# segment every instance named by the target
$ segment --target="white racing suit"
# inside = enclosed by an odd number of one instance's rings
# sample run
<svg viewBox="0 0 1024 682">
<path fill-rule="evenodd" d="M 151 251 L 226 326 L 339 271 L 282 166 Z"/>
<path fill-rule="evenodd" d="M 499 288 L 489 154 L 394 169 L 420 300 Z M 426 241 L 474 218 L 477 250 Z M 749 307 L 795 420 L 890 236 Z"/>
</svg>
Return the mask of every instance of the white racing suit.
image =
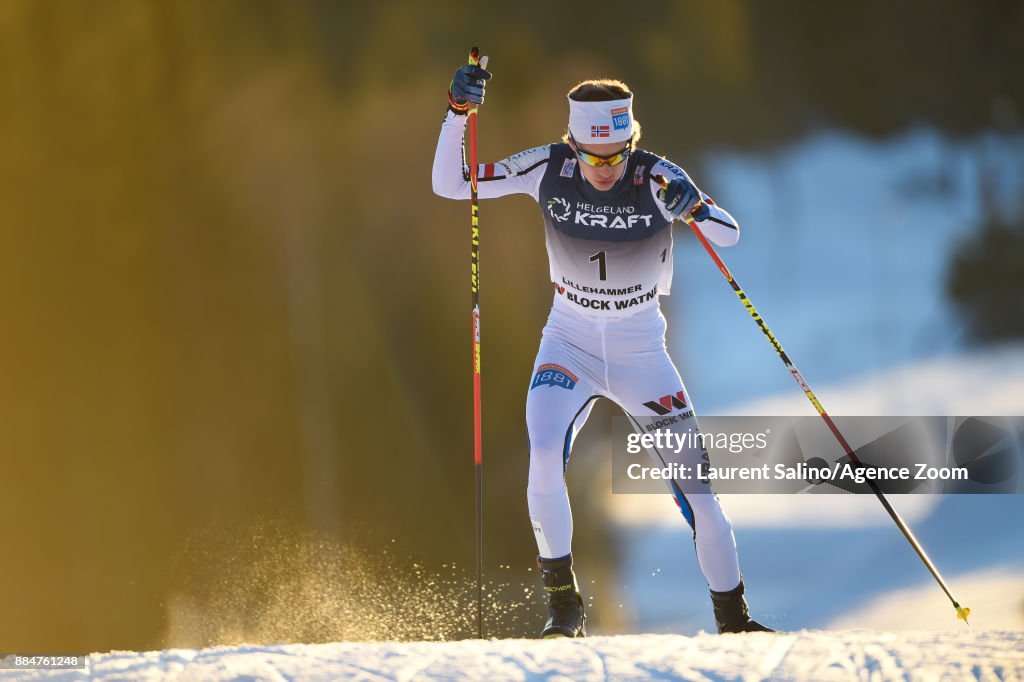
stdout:
<svg viewBox="0 0 1024 682">
<path fill-rule="evenodd" d="M 564 477 L 574 437 L 585 422 L 596 398 L 605 397 L 619 405 L 639 431 L 654 420 L 676 422 L 672 429 L 697 429 L 689 396 L 665 346 L 666 325 L 657 298 L 670 292 L 672 277 L 672 218 L 656 195 L 658 186 L 651 176 L 681 177 L 686 175 L 677 165 L 641 149 L 631 154 L 622 178 L 607 192 L 596 191 L 581 174 L 573 151 L 564 143 L 530 149 L 493 164 L 478 166 L 478 196 L 483 199 L 518 193 L 531 195 L 541 206 L 552 282 L 556 285 L 553 306 L 544 330 L 527 396 L 527 422 L 530 445 L 528 504 L 540 556 L 554 560 L 571 553 L 572 519 Z M 712 590 L 727 591 L 737 587 L 740 577 L 733 527 L 707 482 L 691 480 L 667 482 L 693 534 L 699 564 Z M 468 170 L 464 165 L 462 143 L 467 118 L 448 113 L 443 123 L 433 167 L 433 189 L 438 195 L 456 199 L 470 198 Z M 738 242 L 739 229 L 733 217 L 702 195 L 712 214 L 697 226 L 717 245 L 728 246 Z M 707 460 L 707 452 L 700 446 L 678 452 L 647 450 L 658 468 L 675 461 L 695 471 L 698 463 Z"/>
</svg>

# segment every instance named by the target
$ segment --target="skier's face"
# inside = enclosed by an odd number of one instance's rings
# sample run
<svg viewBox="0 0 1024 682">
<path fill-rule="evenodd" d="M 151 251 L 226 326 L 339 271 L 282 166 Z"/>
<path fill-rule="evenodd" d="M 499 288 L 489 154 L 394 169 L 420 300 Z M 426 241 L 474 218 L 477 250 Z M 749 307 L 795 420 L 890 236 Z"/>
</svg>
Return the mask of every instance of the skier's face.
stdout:
<svg viewBox="0 0 1024 682">
<path fill-rule="evenodd" d="M 579 166 L 586 180 L 599 191 L 608 191 L 621 178 L 627 166 L 625 156 L 614 165 L 606 164 L 598 166 L 588 164 L 585 158 L 581 156 Z M 574 142 L 575 147 L 578 152 L 607 158 L 618 154 L 628 147 L 629 143 L 615 142 L 617 143 L 589 144 L 585 145 Z"/>
</svg>

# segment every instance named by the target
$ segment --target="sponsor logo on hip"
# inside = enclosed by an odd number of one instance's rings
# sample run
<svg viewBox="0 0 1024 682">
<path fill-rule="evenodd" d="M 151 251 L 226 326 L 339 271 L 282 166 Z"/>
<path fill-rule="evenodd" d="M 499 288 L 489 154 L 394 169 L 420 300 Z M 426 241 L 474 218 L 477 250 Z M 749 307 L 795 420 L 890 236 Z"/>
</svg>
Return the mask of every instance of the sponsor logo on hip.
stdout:
<svg viewBox="0 0 1024 682">
<path fill-rule="evenodd" d="M 539 366 L 531 384 L 531 390 L 540 386 L 548 385 L 569 390 L 573 390 L 578 380 L 578 376 L 560 365 L 552 363 L 548 363 Z"/>
<path fill-rule="evenodd" d="M 667 415 L 675 410 L 685 410 L 687 407 L 684 391 L 679 391 L 672 395 L 661 396 L 658 400 L 644 403 L 644 406 L 660 416 Z"/>
</svg>

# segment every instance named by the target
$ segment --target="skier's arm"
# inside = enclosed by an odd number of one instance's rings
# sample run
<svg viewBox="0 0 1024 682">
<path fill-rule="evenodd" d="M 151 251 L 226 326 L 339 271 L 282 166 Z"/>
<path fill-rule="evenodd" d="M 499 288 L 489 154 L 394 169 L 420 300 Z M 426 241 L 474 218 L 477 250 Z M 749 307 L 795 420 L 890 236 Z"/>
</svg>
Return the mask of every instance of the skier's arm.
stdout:
<svg viewBox="0 0 1024 682">
<path fill-rule="evenodd" d="M 704 206 L 696 211 L 693 217 L 702 233 L 716 245 L 725 247 L 735 245 L 739 239 L 739 225 L 734 217 L 716 204 L 708 195 L 698 189 L 699 194 Z M 680 167 L 665 159 L 661 159 L 654 166 L 651 172 L 652 178 L 649 183 L 651 190 L 656 196 L 660 187 L 653 177 L 661 175 L 670 181 L 679 178 L 692 184 L 692 180 Z M 667 220 L 673 220 L 674 216 L 665 203 L 658 201 L 658 205 Z"/>
<path fill-rule="evenodd" d="M 528 150 L 507 158 L 497 163 L 478 165 L 478 196 L 483 199 L 521 193 L 537 197 L 540 182 L 546 168 L 550 151 L 548 145 Z M 469 167 L 464 163 L 463 139 L 468 117 L 449 111 L 442 125 L 434 160 L 432 175 L 433 191 L 440 196 L 452 199 L 468 199 L 470 195 Z"/>
</svg>

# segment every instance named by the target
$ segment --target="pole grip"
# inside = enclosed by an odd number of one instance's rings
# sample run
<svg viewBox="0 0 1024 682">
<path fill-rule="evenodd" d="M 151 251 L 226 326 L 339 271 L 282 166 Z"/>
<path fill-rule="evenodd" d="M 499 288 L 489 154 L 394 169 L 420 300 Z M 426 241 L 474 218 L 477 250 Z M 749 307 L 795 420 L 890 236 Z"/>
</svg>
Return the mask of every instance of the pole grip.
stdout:
<svg viewBox="0 0 1024 682">
<path fill-rule="evenodd" d="M 690 221 L 692 218 L 692 214 L 702 207 L 705 204 L 701 198 L 698 201 L 688 213 L 683 216 L 681 216 L 684 221 Z M 660 174 L 656 174 L 651 176 L 662 189 L 667 189 L 669 183 L 665 176 Z"/>
</svg>

